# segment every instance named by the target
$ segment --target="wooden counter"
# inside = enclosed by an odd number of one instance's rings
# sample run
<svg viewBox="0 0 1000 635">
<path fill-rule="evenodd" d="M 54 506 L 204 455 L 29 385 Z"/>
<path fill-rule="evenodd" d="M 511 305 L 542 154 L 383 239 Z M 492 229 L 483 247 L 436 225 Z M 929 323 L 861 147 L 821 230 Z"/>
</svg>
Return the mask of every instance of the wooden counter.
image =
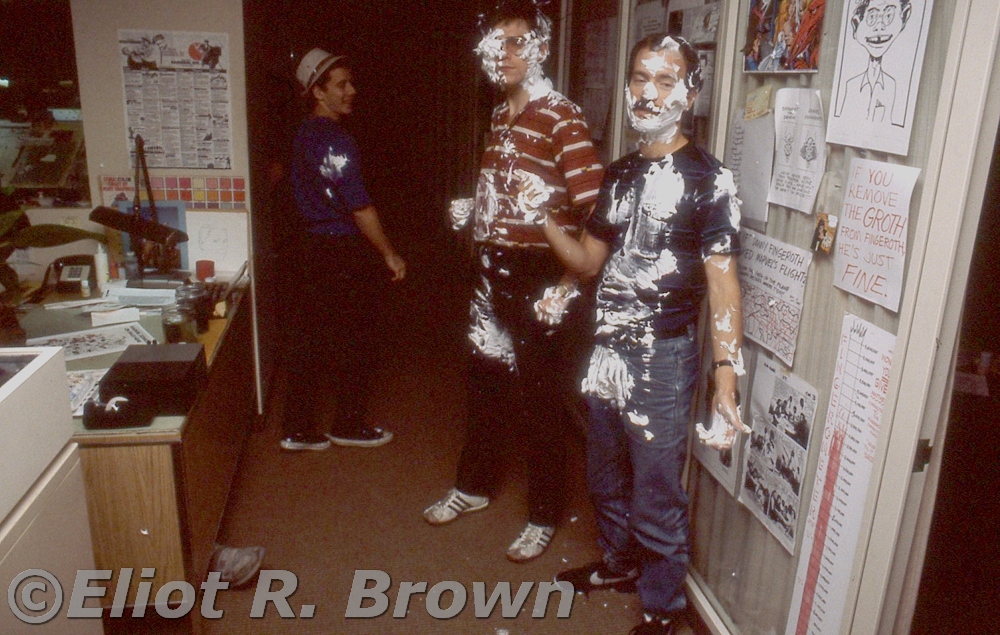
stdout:
<svg viewBox="0 0 1000 635">
<path fill-rule="evenodd" d="M 203 339 L 209 364 L 207 382 L 187 416 L 160 416 L 149 427 L 108 430 L 86 430 L 78 417 L 73 441 L 79 443 L 96 567 L 115 571 L 102 602 L 106 609 L 112 605 L 119 574 L 124 567 L 133 570 L 126 606 L 134 605 L 139 582 L 153 581 L 147 604 L 154 604 L 158 590 L 165 582 L 186 580 L 197 590 L 205 578 L 240 455 L 255 415 L 250 298 L 244 298 L 234 307 L 229 320 L 213 320 Z M 194 631 L 198 632 L 197 607 L 188 615 Z M 143 568 L 156 568 L 153 578 L 139 578 Z M 151 606 L 146 615 L 156 613 Z"/>
</svg>

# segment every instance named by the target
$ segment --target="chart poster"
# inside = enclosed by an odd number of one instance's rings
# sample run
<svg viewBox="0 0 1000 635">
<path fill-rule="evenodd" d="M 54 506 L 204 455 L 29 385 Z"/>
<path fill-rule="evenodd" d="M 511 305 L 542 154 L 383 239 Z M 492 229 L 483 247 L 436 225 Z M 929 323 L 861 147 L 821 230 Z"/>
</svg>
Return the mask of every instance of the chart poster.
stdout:
<svg viewBox="0 0 1000 635">
<path fill-rule="evenodd" d="M 134 163 L 136 150 L 136 136 L 142 136 L 147 167 L 231 169 L 233 156 L 228 34 L 150 30 L 118 30 L 118 38 L 126 119 L 126 141 Z"/>
<path fill-rule="evenodd" d="M 805 285 L 812 258 L 812 253 L 747 229 L 741 229 L 740 236 L 742 248 L 738 263 L 742 300 L 744 335 L 772 352 L 790 368 L 793 364 L 802 311 Z"/>
<path fill-rule="evenodd" d="M 911 167 L 854 158 L 851 162 L 834 252 L 834 286 L 893 311 L 898 311 L 902 291 L 911 195 L 919 174 L 919 169 Z"/>
<path fill-rule="evenodd" d="M 841 35 L 834 78 L 831 114 L 827 134 L 827 142 L 901 155 L 907 155 L 932 9 L 933 0 L 880 0 L 876 2 L 845 1 L 839 29 Z"/>
<path fill-rule="evenodd" d="M 743 479 L 740 500 L 775 537 L 789 553 L 794 553 L 795 542 L 802 497 L 802 482 L 808 458 L 809 443 L 818 401 L 818 394 L 815 388 L 796 376 L 782 371 L 775 362 L 759 354 L 754 376 L 750 407 L 750 421 L 753 431 L 744 454 Z"/>
<path fill-rule="evenodd" d="M 850 578 L 872 469 L 884 402 L 887 396 L 895 336 L 851 314 L 845 314 L 838 351 L 832 388 L 811 495 L 785 635 L 802 635 L 841 632 L 841 620 L 850 584 Z"/>
<path fill-rule="evenodd" d="M 806 213 L 811 214 L 826 165 L 826 146 L 824 142 L 824 119 L 821 99 L 819 91 L 802 88 L 786 88 L 776 91 L 774 117 L 775 131 L 774 164 L 767 201 Z"/>
</svg>

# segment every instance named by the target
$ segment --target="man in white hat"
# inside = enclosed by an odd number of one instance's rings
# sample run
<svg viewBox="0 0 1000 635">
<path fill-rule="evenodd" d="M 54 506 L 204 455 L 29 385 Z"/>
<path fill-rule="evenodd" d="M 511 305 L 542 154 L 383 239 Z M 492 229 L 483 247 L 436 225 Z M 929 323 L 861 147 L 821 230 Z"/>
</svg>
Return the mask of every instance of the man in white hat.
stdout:
<svg viewBox="0 0 1000 635">
<path fill-rule="evenodd" d="M 387 281 L 403 281 L 407 266 L 384 233 L 376 209 L 365 188 L 360 169 L 360 153 L 352 136 L 341 126 L 342 119 L 352 113 L 356 93 L 347 59 L 315 47 L 302 58 L 296 75 L 312 108 L 310 116 L 302 123 L 293 142 L 292 181 L 298 214 L 292 284 L 299 290 L 290 309 L 292 316 L 287 362 L 289 391 L 286 402 L 281 447 L 289 451 L 326 449 L 332 444 L 356 447 L 376 447 L 392 440 L 392 433 L 364 422 L 375 356 L 381 336 L 377 317 L 384 313 L 383 296 Z M 328 431 L 320 432 L 317 419 L 319 396 L 331 379 L 337 411 Z"/>
</svg>

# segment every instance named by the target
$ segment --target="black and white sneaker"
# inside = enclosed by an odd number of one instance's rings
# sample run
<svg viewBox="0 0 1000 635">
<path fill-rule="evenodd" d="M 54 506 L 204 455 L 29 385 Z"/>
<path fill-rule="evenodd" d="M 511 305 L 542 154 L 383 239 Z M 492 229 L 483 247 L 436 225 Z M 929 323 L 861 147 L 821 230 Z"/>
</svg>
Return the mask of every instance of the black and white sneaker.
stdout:
<svg viewBox="0 0 1000 635">
<path fill-rule="evenodd" d="M 552 540 L 555 531 L 554 527 L 535 524 L 529 522 L 519 536 L 509 547 L 506 555 L 510 561 L 518 563 L 528 562 L 542 555 Z"/>
<path fill-rule="evenodd" d="M 602 560 L 584 566 L 563 571 L 557 574 L 555 578 L 555 582 L 567 582 L 573 585 L 575 591 L 587 594 L 592 590 L 613 589 L 620 592 L 634 593 L 636 589 L 635 582 L 639 576 L 638 568 L 622 574 L 611 571 Z"/>
<path fill-rule="evenodd" d="M 361 447 L 368 448 L 381 446 L 389 442 L 393 439 L 393 433 L 378 427 L 366 427 L 355 433 L 326 433 L 326 438 L 335 445 L 347 447 Z"/>
<path fill-rule="evenodd" d="M 674 614 L 666 617 L 660 617 L 644 613 L 643 621 L 638 624 L 630 631 L 630 635 L 676 635 L 679 631 L 679 619 Z"/>
<path fill-rule="evenodd" d="M 453 521 L 463 514 L 485 509 L 489 503 L 489 497 L 467 494 L 460 491 L 456 488 L 452 488 L 443 498 L 424 510 L 423 514 L 426 521 L 432 525 L 443 525 Z"/>
<path fill-rule="evenodd" d="M 330 440 L 320 435 L 307 433 L 296 433 L 284 437 L 280 442 L 280 446 L 283 450 L 290 451 L 303 451 L 307 450 L 320 451 L 328 449 L 331 445 Z"/>
</svg>

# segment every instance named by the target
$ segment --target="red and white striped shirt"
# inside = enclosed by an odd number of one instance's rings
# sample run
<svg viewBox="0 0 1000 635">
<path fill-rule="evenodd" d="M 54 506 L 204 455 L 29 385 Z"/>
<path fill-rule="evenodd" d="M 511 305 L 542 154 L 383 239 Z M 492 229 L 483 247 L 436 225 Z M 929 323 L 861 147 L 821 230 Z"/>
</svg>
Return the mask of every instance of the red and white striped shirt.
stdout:
<svg viewBox="0 0 1000 635">
<path fill-rule="evenodd" d="M 538 175 L 553 190 L 544 206 L 559 225 L 572 232 L 581 227 L 590 204 L 595 201 L 603 178 L 603 167 L 591 140 L 589 129 L 579 107 L 554 90 L 540 98 L 530 101 L 508 126 L 509 107 L 506 101 L 495 108 L 492 116 L 491 131 L 483 156 L 477 189 L 474 234 L 475 240 L 505 245 L 548 247 L 541 225 L 526 220 L 517 203 L 520 180 L 515 171 L 522 170 Z"/>
</svg>

